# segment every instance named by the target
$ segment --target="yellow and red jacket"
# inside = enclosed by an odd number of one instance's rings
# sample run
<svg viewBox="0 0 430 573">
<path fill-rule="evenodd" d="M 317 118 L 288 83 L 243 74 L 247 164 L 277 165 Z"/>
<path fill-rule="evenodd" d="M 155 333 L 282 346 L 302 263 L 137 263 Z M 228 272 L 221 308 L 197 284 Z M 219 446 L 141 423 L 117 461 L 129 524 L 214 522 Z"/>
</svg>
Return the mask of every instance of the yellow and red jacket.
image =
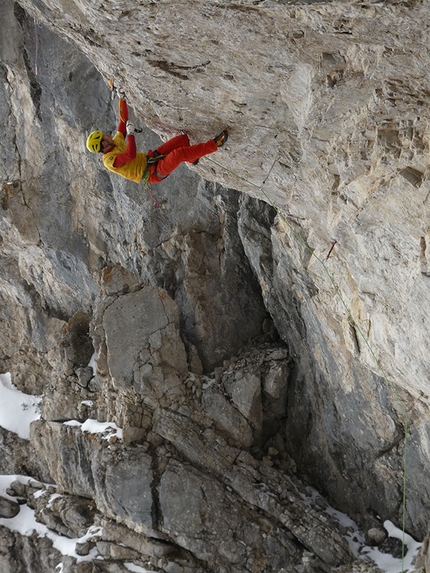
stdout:
<svg viewBox="0 0 430 573">
<path fill-rule="evenodd" d="M 147 158 L 146 154 L 139 152 L 135 150 L 134 136 L 128 136 L 128 146 L 122 132 L 118 131 L 113 138 L 115 145 L 112 151 L 103 154 L 103 165 L 109 170 L 122 176 L 123 177 L 136 183 L 140 183 L 145 172 L 147 164 Z M 133 156 L 134 153 L 135 157 L 130 160 L 130 155 Z"/>
<path fill-rule="evenodd" d="M 126 123 L 128 119 L 128 107 L 125 99 L 119 99 L 119 113 L 120 119 L 118 125 L 118 130 L 113 139 L 115 146 L 110 152 L 103 154 L 102 160 L 105 167 L 109 170 L 120 175 L 125 178 L 135 182 L 140 183 L 145 173 L 147 162 L 147 156 L 143 153 L 137 152 L 134 135 L 130 134 L 127 138 L 127 144 L 125 140 L 126 134 Z"/>
</svg>

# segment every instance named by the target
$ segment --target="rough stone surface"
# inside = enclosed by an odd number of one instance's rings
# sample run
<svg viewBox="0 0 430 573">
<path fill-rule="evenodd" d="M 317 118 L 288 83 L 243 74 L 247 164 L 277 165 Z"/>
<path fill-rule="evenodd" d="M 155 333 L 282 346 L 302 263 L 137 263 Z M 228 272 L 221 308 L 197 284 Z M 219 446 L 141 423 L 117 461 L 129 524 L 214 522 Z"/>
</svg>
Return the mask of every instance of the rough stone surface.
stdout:
<svg viewBox="0 0 430 573">
<path fill-rule="evenodd" d="M 0 496 L 0 517 L 9 519 L 14 517 L 19 514 L 20 509 L 18 503 L 12 502 L 6 498 Z"/>
<path fill-rule="evenodd" d="M 27 536 L 0 525 L 0 568 L 3 573 L 50 573 L 60 566 L 63 573 L 127 573 L 126 563 L 167 573 L 219 571 L 223 573 L 263 572 L 372 571 L 372 564 L 354 562 L 341 526 L 327 511 L 327 502 L 307 486 L 311 483 L 337 508 L 354 517 L 364 531 L 379 529 L 386 518 L 401 526 L 404 453 L 407 461 L 407 531 L 421 540 L 427 534 L 430 492 L 428 387 L 429 277 L 429 150 L 428 3 L 416 1 L 375 2 L 190 1 L 88 2 L 81 0 L 0 0 L 3 32 L 0 36 L 0 116 L 3 127 L 0 173 L 0 367 L 22 391 L 43 395 L 41 419 L 32 424 L 30 442 L 0 430 L 0 466 L 3 474 L 32 476 L 41 482 L 14 481 L 7 492 L 50 529 L 77 542 L 77 550 L 88 562 L 60 554 L 47 537 Z M 193 142 L 207 140 L 229 124 L 232 136 L 222 150 L 191 167 L 183 166 L 153 190 L 162 207 L 156 211 L 143 187 L 115 178 L 84 150 L 85 134 L 96 127 L 114 129 L 117 111 L 106 84 L 111 73 L 126 90 L 136 122 L 145 128 L 137 147 L 154 149 L 161 140 L 186 130 Z M 84 431 L 83 422 L 115 423 L 124 433 Z M 423 572 L 429 570 L 428 539 L 419 558 Z M 5 497 L 6 513 L 18 503 Z M 85 537 L 93 524 L 98 532 Z"/>
<path fill-rule="evenodd" d="M 148 378 L 153 370 L 148 361 L 152 358 L 155 367 L 173 369 L 184 376 L 187 371 L 186 356 L 184 346 L 179 336 L 179 313 L 177 307 L 166 293 L 160 292 L 155 287 L 147 286 L 136 292 L 124 295 L 110 305 L 106 310 L 103 317 L 103 325 L 106 336 L 106 344 L 109 351 L 107 360 L 110 374 L 118 383 L 127 386 L 137 382 L 134 377 L 135 368 L 144 369 L 148 365 L 147 374 Z M 128 329 L 123 330 L 126 324 Z"/>
</svg>

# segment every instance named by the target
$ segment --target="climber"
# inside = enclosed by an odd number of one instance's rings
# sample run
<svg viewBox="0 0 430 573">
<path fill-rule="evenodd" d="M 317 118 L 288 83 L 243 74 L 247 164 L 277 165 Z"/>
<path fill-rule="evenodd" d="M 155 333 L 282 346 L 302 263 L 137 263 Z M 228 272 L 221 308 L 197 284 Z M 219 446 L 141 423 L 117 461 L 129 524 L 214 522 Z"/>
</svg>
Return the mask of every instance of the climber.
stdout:
<svg viewBox="0 0 430 573">
<path fill-rule="evenodd" d="M 205 143 L 190 145 L 189 139 L 186 134 L 179 135 L 164 143 L 154 150 L 150 150 L 146 153 L 137 152 L 134 135 L 135 126 L 128 118 L 128 108 L 124 93 L 121 89 L 118 94 L 120 98 L 119 104 L 120 116 L 117 133 L 113 137 L 99 130 L 93 132 L 88 136 L 86 144 L 89 151 L 95 153 L 102 152 L 104 166 L 109 170 L 137 183 L 143 180 L 149 183 L 158 183 L 164 179 L 183 162 L 187 162 L 196 164 L 200 158 L 216 151 L 226 143 L 229 134 L 226 128 L 221 134 Z"/>
</svg>

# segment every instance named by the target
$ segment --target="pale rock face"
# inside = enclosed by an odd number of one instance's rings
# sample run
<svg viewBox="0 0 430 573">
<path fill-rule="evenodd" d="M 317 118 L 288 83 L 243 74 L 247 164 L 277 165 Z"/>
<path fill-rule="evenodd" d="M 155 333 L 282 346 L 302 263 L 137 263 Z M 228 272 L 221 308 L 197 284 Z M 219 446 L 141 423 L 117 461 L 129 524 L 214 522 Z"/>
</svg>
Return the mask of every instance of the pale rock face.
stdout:
<svg viewBox="0 0 430 573">
<path fill-rule="evenodd" d="M 0 279 L 0 365 L 24 391 L 44 394 L 42 421 L 33 424 L 30 445 L 1 432 L 2 469 L 6 473 L 31 473 L 47 482 L 55 481 L 62 494 L 92 499 L 91 518 L 104 526 L 103 537 L 93 542 L 113 573 L 123 572 L 126 558 L 165 571 L 207 571 L 215 564 L 225 573 L 303 567 L 307 551 L 314 553 L 317 570 L 346 563 L 352 558 L 337 525 L 319 507 L 304 507 L 301 485 L 290 473 L 297 468 L 339 508 L 353 515 L 366 529 L 381 526 L 374 514 L 401 524 L 405 428 L 407 424 L 407 531 L 421 538 L 427 533 L 430 492 L 428 399 L 429 311 L 429 153 L 428 4 L 417 2 L 301 2 L 149 1 L 127 3 L 71 0 L 3 0 L 0 45 L 0 116 L 4 130 L 1 144 Z M 148 126 L 164 139 L 185 130 L 193 142 L 208 140 L 228 125 L 231 133 L 227 146 L 190 169 L 182 167 L 153 190 L 163 207 L 157 212 L 142 188 L 110 176 L 84 148 L 86 131 L 115 128 L 116 116 L 106 85 L 111 74 L 125 88 L 137 122 Z M 47 572 L 55 569 L 60 558 L 45 539 L 38 544 L 10 532 L 1 536 L 0 560 L 6 571 L 23 572 L 33 554 L 50 555 Z M 37 504 L 28 490 L 22 494 L 46 521 L 67 535 L 78 534 L 79 514 L 66 520 L 66 506 L 52 509 L 43 495 Z M 111 442 L 63 424 L 65 420 L 115 421 L 124 430 L 123 441 Z M 66 558 L 63 573 L 89 573 L 91 565 Z M 153 150 L 161 140 L 146 129 L 137 146 Z M 96 371 L 85 363 L 94 350 Z"/>
<path fill-rule="evenodd" d="M 119 383 L 129 387 L 133 382 L 133 371 L 141 353 L 152 355 L 157 366 L 175 369 L 184 376 L 187 370 L 187 365 L 184 347 L 179 335 L 179 315 L 177 307 L 166 294 L 158 292 L 156 288 L 148 286 L 136 292 L 125 295 L 110 305 L 104 313 L 103 324 L 106 335 L 106 343 L 109 350 L 108 359 L 108 365 L 111 376 Z M 127 332 L 124 332 L 124 324 L 128 325 Z M 142 366 L 146 363 L 144 358 Z"/>
</svg>

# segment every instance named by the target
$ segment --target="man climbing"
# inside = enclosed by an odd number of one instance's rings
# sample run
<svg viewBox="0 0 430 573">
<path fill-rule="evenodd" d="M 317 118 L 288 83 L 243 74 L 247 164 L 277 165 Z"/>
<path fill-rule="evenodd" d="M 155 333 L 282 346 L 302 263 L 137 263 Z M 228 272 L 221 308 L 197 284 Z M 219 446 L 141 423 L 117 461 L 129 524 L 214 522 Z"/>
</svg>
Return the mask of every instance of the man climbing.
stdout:
<svg viewBox="0 0 430 573">
<path fill-rule="evenodd" d="M 228 138 L 228 129 L 224 130 L 221 134 L 205 143 L 190 145 L 188 136 L 184 134 L 177 136 L 163 144 L 153 151 L 149 150 L 146 154 L 137 151 L 134 134 L 135 126 L 128 118 L 128 106 L 122 89 L 118 94 L 120 98 L 119 103 L 120 118 L 117 132 L 113 137 L 99 130 L 91 133 L 88 137 L 86 143 L 87 147 L 90 152 L 103 154 L 103 163 L 106 168 L 134 182 L 139 183 L 144 179 L 147 183 L 158 183 L 164 179 L 183 162 L 196 163 L 202 157 L 216 151 L 225 144 Z"/>
</svg>

